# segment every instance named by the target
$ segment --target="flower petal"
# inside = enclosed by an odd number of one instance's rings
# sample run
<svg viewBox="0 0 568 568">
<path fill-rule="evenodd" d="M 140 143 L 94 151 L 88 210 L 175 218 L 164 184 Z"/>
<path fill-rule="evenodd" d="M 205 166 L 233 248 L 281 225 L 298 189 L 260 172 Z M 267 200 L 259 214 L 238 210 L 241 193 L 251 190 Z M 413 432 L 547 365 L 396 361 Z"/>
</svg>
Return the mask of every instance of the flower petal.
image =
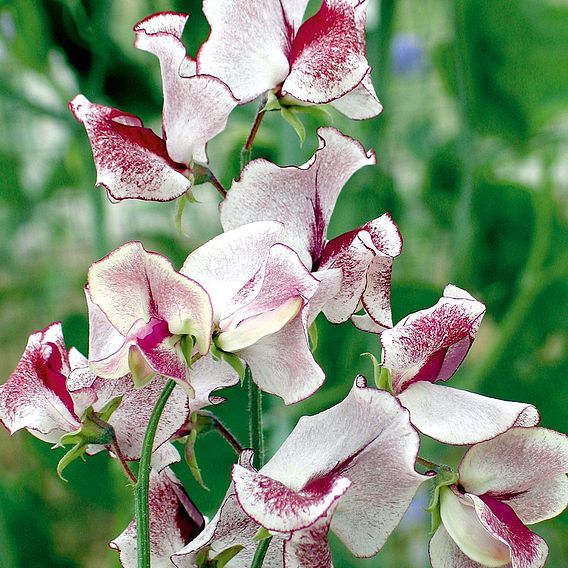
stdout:
<svg viewBox="0 0 568 568">
<path fill-rule="evenodd" d="M 229 302 L 249 281 L 259 269 L 265 260 L 272 245 L 279 241 L 282 230 L 282 224 L 274 222 L 259 222 L 246 225 L 232 231 L 225 232 L 209 241 L 188 256 L 180 272 L 198 282 L 208 291 L 213 305 L 215 322 L 219 320 Z"/>
<path fill-rule="evenodd" d="M 235 464 L 232 473 L 232 477 L 238 502 L 245 512 L 260 525 L 269 530 L 281 532 L 296 531 L 310 526 L 324 517 L 332 506 L 347 490 L 352 483 L 346 478 L 339 476 L 329 476 L 325 478 L 318 478 L 316 482 L 297 492 L 281 483 L 253 470 Z"/>
<path fill-rule="evenodd" d="M 360 300 L 371 318 L 381 327 L 392 327 L 392 320 L 390 304 L 390 283 L 393 257 L 398 256 L 402 249 L 402 240 L 399 230 L 388 213 L 370 222 L 357 229 L 340 236 L 327 243 L 323 251 L 319 266 L 321 268 L 341 268 L 343 272 L 343 281 L 340 292 L 324 306 L 324 313 L 329 320 L 335 323 L 346 321 L 357 310 Z"/>
<path fill-rule="evenodd" d="M 318 128 L 319 146 L 311 160 L 299 167 L 291 166 L 282 168 L 264 159 L 253 160 L 243 171 L 239 181 L 235 181 L 221 207 L 221 221 L 225 230 L 233 229 L 247 223 L 263 220 L 280 221 L 284 227 L 280 242 L 288 245 L 295 250 L 308 268 L 321 257 L 328 225 L 338 196 L 343 186 L 352 175 L 363 166 L 374 164 L 376 160 L 374 151 L 366 152 L 359 142 L 342 134 L 334 128 Z"/>
<path fill-rule="evenodd" d="M 176 162 L 189 165 L 193 159 L 203 163 L 207 163 L 206 143 L 225 128 L 228 116 L 237 103 L 228 87 L 217 78 L 208 76 L 190 77 L 180 75 L 180 68 L 185 59 L 190 59 L 181 40 L 184 27 L 189 15 L 166 12 L 150 16 L 134 26 L 136 34 L 135 47 L 152 53 L 158 57 L 160 62 L 164 94 L 163 127 L 168 154 Z"/>
<path fill-rule="evenodd" d="M 467 451 L 459 467 L 460 481 L 467 491 L 482 496 L 490 496 L 504 501 L 510 506 L 524 523 L 531 524 L 554 517 L 563 511 L 568 505 L 568 439 L 566 435 L 548 429 L 540 428 L 514 428 L 495 438 L 474 446 Z"/>
<path fill-rule="evenodd" d="M 364 380 L 360 377 L 347 397 L 339 404 L 314 416 L 303 416 L 296 427 L 274 456 L 259 472 L 264 475 L 280 482 L 296 492 L 328 475 L 340 475 L 349 479 L 353 484 L 339 501 L 332 522 L 332 529 L 356 556 L 370 556 L 376 553 L 399 522 L 410 503 L 418 487 L 427 477 L 416 473 L 414 465 L 419 445 L 418 433 L 411 427 L 408 414 L 391 394 L 374 389 L 366 388 Z M 396 491 L 393 490 L 393 482 L 396 478 Z"/>
<path fill-rule="evenodd" d="M 270 0 L 257 0 L 253 3 L 243 0 L 203 0 L 203 11 L 211 27 L 210 35 L 197 54 L 199 74 L 213 75 L 228 85 L 236 97 L 243 103 L 253 100 L 260 94 L 277 86 L 285 79 L 289 71 L 289 65 L 287 57 L 292 31 L 281 3 Z"/>
<path fill-rule="evenodd" d="M 81 95 L 77 95 L 68 105 L 76 119 L 84 125 L 91 144 L 97 175 L 96 185 L 103 185 L 113 200 L 136 199 L 155 201 L 167 201 L 175 199 L 191 188 L 191 182 L 182 174 L 187 168 L 176 163 L 168 156 L 165 143 L 148 128 L 144 128 L 141 120 L 135 116 L 110 107 L 94 104 Z"/>
<path fill-rule="evenodd" d="M 355 89 L 369 72 L 370 68 L 365 56 L 364 26 L 367 4 L 366 0 L 356 3 L 351 0 L 324 0 L 320 10 L 312 17 L 303 23 L 292 43 L 289 56 L 290 72 L 283 84 L 282 91 L 284 95 L 288 94 L 299 100 L 318 104 L 332 101 Z"/>
<path fill-rule="evenodd" d="M 358 120 L 373 118 L 382 112 L 383 108 L 376 95 L 371 79 L 369 71 L 358 86 L 341 97 L 329 103 L 340 112 L 350 118 Z"/>
<path fill-rule="evenodd" d="M 236 353 L 240 357 L 248 364 L 251 370 L 253 380 L 261 390 L 281 397 L 286 404 L 292 404 L 308 397 L 316 391 L 324 382 L 325 376 L 322 370 L 315 361 L 309 347 L 309 342 L 307 332 L 307 306 L 301 313 L 283 327 L 278 332 L 265 336 L 252 345 Z"/>
<path fill-rule="evenodd" d="M 150 524 L 150 540 L 151 564 L 153 568 L 168 568 L 172 566 L 170 556 L 202 531 L 204 524 L 204 518 L 188 497 L 182 485 L 170 469 L 165 469 L 159 474 L 152 470 L 150 476 L 149 510 Z M 136 520 L 133 520 L 123 532 L 110 543 L 111 547 L 119 551 L 121 565 L 125 568 L 137 568 Z"/>
<path fill-rule="evenodd" d="M 442 523 L 431 539 L 429 547 L 429 551 L 432 568 L 486 568 L 481 564 L 476 562 L 465 555 L 450 536 Z M 505 568 L 511 568 L 511 563 L 505 565 Z"/>
<path fill-rule="evenodd" d="M 343 274 L 341 268 L 333 268 L 331 269 L 322 269 L 312 274 L 320 283 L 316 291 L 309 301 L 309 306 L 308 327 L 312 324 L 329 300 L 335 296 L 340 290 L 343 278 Z"/>
<path fill-rule="evenodd" d="M 229 364 L 222 360 L 216 361 L 209 354 L 193 363 L 190 373 L 191 386 L 193 387 L 194 395 L 190 402 L 191 410 L 193 412 L 210 405 L 214 403 L 215 399 L 212 400 L 212 393 L 216 390 L 229 387 L 238 384 L 240 379 L 239 375 Z"/>
<path fill-rule="evenodd" d="M 485 306 L 476 300 L 466 292 L 449 284 L 444 291 L 444 295 L 435 306 L 409 315 L 392 329 L 388 329 L 381 334 L 381 341 L 383 348 L 383 365 L 391 370 L 394 392 L 398 394 L 411 383 L 418 381 L 434 382 L 439 380 L 446 381 L 453 375 L 465 357 L 473 341 L 481 320 L 485 312 Z"/>
<path fill-rule="evenodd" d="M 413 425 L 421 432 L 443 443 L 455 445 L 475 444 L 494 437 L 515 426 L 535 426 L 540 418 L 536 408 L 530 404 L 499 400 L 481 395 L 430 383 L 426 381 L 419 381 L 410 385 L 398 395 L 400 401 L 409 411 Z"/>
<path fill-rule="evenodd" d="M 73 401 L 66 387 L 66 379 L 69 372 L 68 357 L 64 342 L 60 323 L 55 323 L 29 336 L 26 348 L 15 370 L 8 381 L 0 387 L 0 421 L 12 434 L 25 427 L 35 436 L 45 441 L 56 443 L 62 435 L 80 428 L 80 421 L 75 413 Z"/>
</svg>

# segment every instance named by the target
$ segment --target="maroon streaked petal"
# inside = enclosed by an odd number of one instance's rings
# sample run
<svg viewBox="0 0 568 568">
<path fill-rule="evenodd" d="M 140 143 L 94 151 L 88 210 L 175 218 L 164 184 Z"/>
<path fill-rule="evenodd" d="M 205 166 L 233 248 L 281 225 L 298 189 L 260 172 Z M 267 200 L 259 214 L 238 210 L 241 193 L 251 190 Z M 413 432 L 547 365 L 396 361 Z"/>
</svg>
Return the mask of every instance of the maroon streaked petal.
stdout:
<svg viewBox="0 0 568 568">
<path fill-rule="evenodd" d="M 343 96 L 357 87 L 369 72 L 370 68 L 365 56 L 364 28 L 365 24 L 364 12 L 367 6 L 366 0 L 356 4 L 351 0 L 324 0 L 320 10 L 300 27 L 292 43 L 289 56 L 290 72 L 282 86 L 282 92 L 302 101 L 314 103 L 327 103 Z"/>
<path fill-rule="evenodd" d="M 351 484 L 349 480 L 338 475 L 325 478 L 320 478 L 314 483 L 297 492 L 281 483 L 253 470 L 235 465 L 232 472 L 232 477 L 238 501 L 240 505 L 247 514 L 260 525 L 269 530 L 281 532 L 288 532 L 303 529 L 312 525 L 326 515 L 330 508 L 347 490 Z"/>
<path fill-rule="evenodd" d="M 25 350 L 15 370 L 8 381 L 0 387 L 0 421 L 12 433 L 25 427 L 38 438 L 50 442 L 57 442 L 62 435 L 80 427 L 80 421 L 76 415 L 72 399 L 66 387 L 66 380 L 69 369 L 68 357 L 64 342 L 60 323 L 54 323 L 29 337 Z"/>
<path fill-rule="evenodd" d="M 289 71 L 288 55 L 292 30 L 286 19 L 281 3 L 270 0 L 258 0 L 253 3 L 243 0 L 203 0 L 203 11 L 211 27 L 211 32 L 207 40 L 201 47 L 197 56 L 199 74 L 213 75 L 228 85 L 233 93 L 242 103 L 249 102 L 265 91 L 275 88 L 285 79 Z M 293 9 L 293 17 L 296 18 L 296 9 Z"/>
<path fill-rule="evenodd" d="M 394 391 L 398 394 L 411 383 L 419 381 L 435 382 L 439 380 L 446 381 L 453 375 L 465 357 L 473 341 L 485 311 L 485 306 L 476 300 L 466 292 L 449 284 L 444 291 L 444 295 L 435 306 L 409 315 L 392 329 L 388 329 L 381 334 L 381 341 L 383 348 L 383 365 L 391 370 Z"/>
<path fill-rule="evenodd" d="M 296 427 L 271 460 L 259 472 L 298 492 L 320 478 L 332 475 L 340 475 L 349 479 L 353 484 L 339 501 L 332 522 L 332 529 L 356 556 L 370 556 L 376 553 L 399 522 L 410 503 L 418 487 L 427 477 L 416 473 L 414 465 L 419 445 L 418 433 L 411 426 L 408 413 L 393 396 L 383 391 L 368 388 L 360 377 L 349 394 L 341 403 L 314 416 L 303 416 Z"/>
<path fill-rule="evenodd" d="M 492 536 L 510 548 L 512 568 L 540 568 L 544 566 L 548 555 L 548 546 L 542 538 L 529 530 L 521 521 L 510 506 L 503 502 L 488 496 L 479 497 L 474 495 L 468 495 L 474 505 L 476 513 L 481 523 Z"/>
<path fill-rule="evenodd" d="M 460 481 L 467 491 L 485 497 L 492 497 L 502 500 L 512 507 L 515 512 L 524 523 L 531 524 L 554 517 L 562 512 L 568 505 L 568 440 L 566 435 L 548 429 L 539 428 L 514 428 L 495 438 L 474 446 L 465 454 L 459 468 Z"/>
<path fill-rule="evenodd" d="M 197 347 L 202 354 L 208 351 L 212 329 L 212 309 L 208 294 L 198 283 L 175 271 L 170 262 L 161 255 L 149 252 L 138 242 L 130 242 L 117 249 L 90 267 L 88 277 L 88 283 L 91 300 L 101 308 L 112 326 L 124 336 L 132 335 L 132 326 L 141 321 L 147 324 L 152 318 L 167 322 L 170 334 L 192 334 L 196 339 Z"/>
<path fill-rule="evenodd" d="M 369 71 L 360 84 L 343 96 L 329 103 L 340 112 L 350 118 L 358 120 L 373 118 L 382 112 L 383 107 L 378 99 L 374 89 Z"/>
<path fill-rule="evenodd" d="M 167 152 L 165 142 L 149 129 L 143 127 L 142 121 L 133 115 L 108 107 L 92 103 L 81 95 L 77 95 L 68 105 L 76 119 L 84 125 L 91 144 L 97 175 L 96 185 L 103 185 L 113 200 L 138 199 L 154 201 L 167 201 L 175 199 L 184 193 L 191 187 L 191 183 L 182 173 L 187 168 L 172 161 Z"/>
<path fill-rule="evenodd" d="M 321 268 L 341 268 L 343 272 L 343 283 L 339 293 L 324 306 L 324 312 L 329 320 L 335 323 L 346 321 L 357 311 L 360 300 L 368 314 L 376 324 L 382 327 L 392 327 L 392 320 L 390 304 L 390 283 L 393 258 L 399 255 L 402 249 L 402 240 L 399 230 L 388 213 L 327 243 L 323 251 L 319 266 Z"/>
<path fill-rule="evenodd" d="M 362 314 L 358 314 L 351 316 L 351 320 L 354 326 L 358 329 L 365 332 L 370 333 L 379 334 L 389 328 L 378 324 L 366 313 Z"/>
<path fill-rule="evenodd" d="M 226 232 L 212 239 L 189 255 L 185 261 L 180 272 L 190 278 L 196 281 L 208 291 L 213 306 L 215 321 L 218 321 L 225 311 L 227 305 L 231 300 L 250 280 L 257 272 L 265 260 L 272 245 L 280 241 L 280 235 L 282 231 L 282 224 L 273 222 L 260 222 L 249 224 L 234 230 Z"/>
<path fill-rule="evenodd" d="M 443 443 L 455 445 L 475 444 L 493 438 L 515 426 L 535 427 L 540 418 L 537 409 L 531 404 L 500 400 L 424 381 L 420 381 L 410 385 L 398 395 L 400 401 L 409 411 L 413 425 L 421 432 Z"/>
<path fill-rule="evenodd" d="M 153 15 L 135 25 L 136 39 L 134 46 L 156 55 L 160 61 L 164 95 L 163 118 L 163 131 L 169 156 L 177 163 L 190 164 L 193 159 L 203 163 L 207 163 L 206 143 L 225 128 L 228 116 L 238 102 L 231 93 L 228 87 L 217 78 L 204 76 L 187 78 L 187 70 L 191 63 L 183 65 L 185 73 L 181 76 L 180 69 L 187 56 L 181 38 L 188 15 L 166 12 Z"/>
<path fill-rule="evenodd" d="M 429 546 L 429 552 L 432 568 L 486 568 L 485 566 L 476 562 L 465 555 L 450 536 L 442 523 L 439 527 L 431 539 Z M 511 568 L 511 563 L 503 565 L 503 568 Z"/>
<path fill-rule="evenodd" d="M 285 18 L 294 35 L 295 35 L 302 23 L 303 17 L 309 0 L 281 0 L 281 4 L 285 14 Z"/>
<path fill-rule="evenodd" d="M 310 350 L 307 332 L 307 307 L 303 308 L 302 312 L 277 332 L 264 337 L 252 345 L 235 353 L 249 365 L 253 380 L 261 390 L 281 397 L 286 404 L 292 404 L 310 396 L 322 385 L 325 379 L 324 373 L 314 359 Z"/>
<path fill-rule="evenodd" d="M 205 523 L 202 515 L 191 501 L 180 482 L 171 470 L 165 469 L 159 474 L 152 470 L 150 476 L 149 508 L 150 526 L 150 542 L 151 564 L 157 568 L 171 566 L 170 556 L 199 534 L 203 529 Z M 119 551 L 120 562 L 123 568 L 137 568 L 136 529 L 136 520 L 133 520 L 123 532 L 110 543 L 111 547 Z"/>
<path fill-rule="evenodd" d="M 240 180 L 234 182 L 225 200 L 221 205 L 221 221 L 225 230 L 233 229 L 249 222 L 267 220 L 280 221 L 284 227 L 280 241 L 295 250 L 308 268 L 321 257 L 328 226 L 337 198 L 343 186 L 352 175 L 363 166 L 374 164 L 376 160 L 374 151 L 366 152 L 359 142 L 342 134 L 334 128 L 318 128 L 319 146 L 311 160 L 301 166 L 280 167 L 266 160 L 260 159 L 252 161 L 242 172 Z"/>
</svg>

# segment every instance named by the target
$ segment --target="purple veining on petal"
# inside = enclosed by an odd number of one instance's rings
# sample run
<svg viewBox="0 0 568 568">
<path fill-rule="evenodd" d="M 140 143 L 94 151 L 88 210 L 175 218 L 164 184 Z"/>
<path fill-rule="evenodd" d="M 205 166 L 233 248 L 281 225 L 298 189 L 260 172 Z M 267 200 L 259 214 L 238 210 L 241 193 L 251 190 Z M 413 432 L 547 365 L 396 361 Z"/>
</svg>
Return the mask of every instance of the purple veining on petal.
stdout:
<svg viewBox="0 0 568 568">
<path fill-rule="evenodd" d="M 35 362 L 38 375 L 43 381 L 46 387 L 56 394 L 70 412 L 72 416 L 80 420 L 75 413 L 73 401 L 67 389 L 66 382 L 66 376 L 62 373 L 63 367 L 63 363 L 62 354 L 59 350 L 58 346 L 50 342 L 46 345 L 51 348 L 51 352 L 47 360 L 39 358 Z"/>
</svg>

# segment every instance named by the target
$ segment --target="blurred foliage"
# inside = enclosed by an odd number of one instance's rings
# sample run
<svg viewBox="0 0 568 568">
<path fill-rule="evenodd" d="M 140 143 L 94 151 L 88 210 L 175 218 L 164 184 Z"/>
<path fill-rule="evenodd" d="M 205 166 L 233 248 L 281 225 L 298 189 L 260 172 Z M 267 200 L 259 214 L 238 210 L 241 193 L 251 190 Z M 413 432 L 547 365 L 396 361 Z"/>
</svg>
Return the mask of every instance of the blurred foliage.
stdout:
<svg viewBox="0 0 568 568">
<path fill-rule="evenodd" d="M 405 251 L 395 264 L 392 296 L 394 320 L 435 303 L 446 283 L 452 281 L 487 302 L 487 315 L 467 362 L 452 380 L 454 385 L 502 398 L 531 401 L 540 409 L 543 425 L 565 431 L 568 402 L 568 222 L 568 5 L 560 0 L 443 1 L 369 0 L 368 55 L 385 113 L 376 119 L 354 123 L 335 113 L 332 124 L 377 150 L 379 167 L 361 170 L 350 180 L 339 200 L 330 231 L 332 237 L 390 210 L 405 237 Z M 87 351 L 87 321 L 82 289 L 89 264 L 128 239 L 139 239 L 180 266 L 188 252 L 219 232 L 216 193 L 207 185 L 196 192 L 201 203 L 186 208 L 181 235 L 174 231 L 175 204 L 108 203 L 103 191 L 93 188 L 95 175 L 87 137 L 65 108 L 77 91 L 91 99 L 139 115 L 149 127 L 160 130 L 161 90 L 157 60 L 133 48 L 132 24 L 155 11 L 174 10 L 193 14 L 183 38 L 192 55 L 209 33 L 198 0 L 0 0 L 0 375 L 4 381 L 14 369 L 30 333 L 61 319 L 68 343 Z M 116 567 L 116 556 L 106 545 L 132 518 L 131 492 L 117 466 L 101 454 L 68 468 L 69 484 L 57 479 L 54 468 L 61 454 L 24 433 L 11 438 L 0 431 L 0 567 Z M 345 324 L 338 326 L 318 321 L 320 342 L 316 354 L 329 379 L 317 395 L 290 408 L 266 396 L 266 427 L 269 452 L 273 452 L 302 414 L 316 412 L 342 399 L 357 373 L 372 374 L 370 362 L 359 355 L 366 350 L 379 355 L 378 340 Z M 377 558 L 357 561 L 334 540 L 336 566 L 427 567 L 428 518 L 422 510 L 428 495 L 423 491 Z M 209 493 L 197 486 L 183 463 L 175 467 L 198 506 L 211 518 L 228 485 L 233 453 L 214 432 L 197 441 L 196 452 Z M 305 162 L 317 145 L 317 119 L 302 116 L 308 135 L 301 149 L 292 128 L 275 113 L 265 119 L 255 145 L 255 154 L 284 164 Z M 253 103 L 233 112 L 226 131 L 209 145 L 212 168 L 226 186 L 238 175 L 239 151 L 256 110 Z M 242 441 L 247 441 L 245 391 L 235 386 L 215 411 Z M 567 513 L 536 528 L 551 544 L 550 568 L 568 566 Z M 443 447 L 425 439 L 422 454 L 454 464 L 464 450 Z"/>
</svg>

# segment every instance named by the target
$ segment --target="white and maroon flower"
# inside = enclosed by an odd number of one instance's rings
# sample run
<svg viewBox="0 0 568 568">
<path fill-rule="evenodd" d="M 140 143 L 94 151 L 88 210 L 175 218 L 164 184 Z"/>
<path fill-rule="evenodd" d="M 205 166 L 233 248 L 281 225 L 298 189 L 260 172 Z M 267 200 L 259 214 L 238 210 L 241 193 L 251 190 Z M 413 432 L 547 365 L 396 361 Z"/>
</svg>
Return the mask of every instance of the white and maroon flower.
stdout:
<svg viewBox="0 0 568 568">
<path fill-rule="evenodd" d="M 433 568 L 481 568 L 485 567 L 538 568 L 544 566 L 548 553 L 548 547 L 543 539 L 529 530 L 526 526 L 557 516 L 568 506 L 568 439 L 565 435 L 543 428 L 513 428 L 503 434 L 470 448 L 459 466 L 459 484 L 442 489 L 440 499 L 441 524 L 430 542 L 430 555 Z"/>
<path fill-rule="evenodd" d="M 84 124 L 92 147 L 97 174 L 97 184 L 105 187 L 110 197 L 115 200 L 130 198 L 157 201 L 167 201 L 177 198 L 190 189 L 193 162 L 207 163 L 206 143 L 224 129 L 229 114 L 237 103 L 227 86 L 215 77 L 205 75 L 195 76 L 196 62 L 187 56 L 180 38 L 188 16 L 174 13 L 159 13 L 139 22 L 134 28 L 136 35 L 135 46 L 156 55 L 160 61 L 164 95 L 163 120 L 162 125 L 163 139 L 144 126 L 138 117 L 113 108 L 92 103 L 82 95 L 78 95 L 70 102 L 69 107 L 76 119 Z"/>
<path fill-rule="evenodd" d="M 243 0 L 204 0 L 203 9 L 211 27 L 211 34 L 198 53 L 198 72 L 214 75 L 226 83 L 243 104 L 265 92 L 274 89 L 278 96 L 308 104 L 321 104 L 330 103 L 347 116 L 357 119 L 371 118 L 381 112 L 382 107 L 377 98 L 370 77 L 370 68 L 365 55 L 366 0 L 324 0 L 318 12 L 302 24 L 307 0 L 259 0 L 253 3 Z"/>
<path fill-rule="evenodd" d="M 307 333 L 308 303 L 317 290 L 319 283 L 304 266 L 294 251 L 279 242 L 283 225 L 272 222 L 251 223 L 219 235 L 189 255 L 180 272 L 199 283 L 209 294 L 213 306 L 215 330 L 214 342 L 221 351 L 237 355 L 249 365 L 254 380 L 262 390 L 281 396 L 288 405 L 306 398 L 321 386 L 325 376 L 311 355 Z M 207 380 L 203 376 L 195 381 Z M 236 373 L 234 383 L 239 382 Z"/>
<path fill-rule="evenodd" d="M 535 426 L 539 420 L 538 412 L 532 405 L 494 399 L 477 394 L 438 385 L 437 381 L 445 382 L 453 375 L 469 351 L 485 311 L 485 306 L 463 290 L 452 285 L 447 285 L 443 296 L 435 306 L 409 315 L 393 328 L 382 332 L 380 338 L 383 349 L 383 366 L 391 372 L 393 392 L 410 412 L 412 423 L 423 433 L 445 443 L 460 445 L 477 443 L 495 436 L 514 426 Z"/>
<path fill-rule="evenodd" d="M 151 469 L 149 492 L 149 516 L 151 564 L 152 568 L 167 568 L 172 566 L 170 556 L 199 534 L 203 529 L 205 522 L 204 518 L 188 496 L 180 482 L 172 471 L 168 468 L 159 473 Z M 137 568 L 137 547 L 136 520 L 133 520 L 123 532 L 110 543 L 110 547 L 119 551 L 120 562 L 123 568 Z"/>
<path fill-rule="evenodd" d="M 306 266 L 314 271 L 314 276 L 322 281 L 322 294 L 326 283 L 329 287 L 321 301 L 314 301 L 330 321 L 337 323 L 345 321 L 355 313 L 361 303 L 366 311 L 365 316 L 354 316 L 354 323 L 360 327 L 377 332 L 392 325 L 390 306 L 390 279 L 393 258 L 402 252 L 402 238 L 390 216 L 386 214 L 326 243 L 327 230 L 336 201 L 343 186 L 352 175 L 363 166 L 374 164 L 376 160 L 373 152 L 366 152 L 360 143 L 332 128 L 320 128 L 318 132 L 320 143 L 312 159 L 300 167 L 281 167 L 262 159 L 254 160 L 243 170 L 240 180 L 235 182 L 221 206 L 221 220 L 226 231 L 252 221 L 273 220 L 284 224 L 281 240 L 296 251 Z"/>
<path fill-rule="evenodd" d="M 167 259 L 158 254 L 146 251 L 140 242 L 130 242 L 117 249 L 90 267 L 86 289 L 90 322 L 90 349 L 89 360 L 93 372 L 104 378 L 117 379 L 132 371 L 135 381 L 143 385 L 158 374 L 174 379 L 191 391 L 188 362 L 182 346 L 186 336 L 194 338 L 197 352 L 203 355 L 208 352 L 212 333 L 212 308 L 208 294 L 198 283 L 175 270 Z"/>
<path fill-rule="evenodd" d="M 414 465 L 419 445 L 418 433 L 411 427 L 407 411 L 388 393 L 367 387 L 360 376 L 346 399 L 334 407 L 315 416 L 301 418 L 294 430 L 271 460 L 258 473 L 250 464 L 250 453 L 233 467 L 233 485 L 211 527 L 206 529 L 199 539 L 178 553 L 176 557 L 196 552 L 201 546 L 212 545 L 217 550 L 223 546 L 238 544 L 245 546 L 245 554 L 252 553 L 257 543 L 251 543 L 249 538 L 260 525 L 276 535 L 268 551 L 274 566 L 304 566 L 331 567 L 331 558 L 326 537 L 330 528 L 356 556 L 367 557 L 376 554 L 399 522 L 410 503 L 419 485 L 427 478 L 415 472 Z M 240 514 L 238 504 L 250 519 Z"/>
<path fill-rule="evenodd" d="M 139 460 L 143 438 L 149 417 L 164 386 L 163 381 L 159 379 L 145 389 L 136 389 L 130 377 L 126 376 L 111 382 L 96 377 L 88 368 L 87 360 L 73 347 L 67 352 L 60 323 L 55 323 L 30 336 L 25 352 L 10 379 L 0 387 L 0 420 L 12 434 L 24 427 L 39 439 L 56 444 L 66 434 L 78 431 L 81 427 L 81 421 L 87 409 L 91 406 L 96 413 L 117 397 L 121 397 L 120 404 L 107 421 L 114 430 L 117 445 L 126 460 Z M 166 443 L 185 422 L 189 413 L 188 397 L 181 388 L 176 388 L 169 399 L 159 424 L 154 445 L 154 451 L 159 451 L 154 460 L 155 464 L 165 465 L 180 459 L 172 445 Z M 89 444 L 87 453 L 92 454 L 102 450 L 104 446 Z"/>
</svg>

